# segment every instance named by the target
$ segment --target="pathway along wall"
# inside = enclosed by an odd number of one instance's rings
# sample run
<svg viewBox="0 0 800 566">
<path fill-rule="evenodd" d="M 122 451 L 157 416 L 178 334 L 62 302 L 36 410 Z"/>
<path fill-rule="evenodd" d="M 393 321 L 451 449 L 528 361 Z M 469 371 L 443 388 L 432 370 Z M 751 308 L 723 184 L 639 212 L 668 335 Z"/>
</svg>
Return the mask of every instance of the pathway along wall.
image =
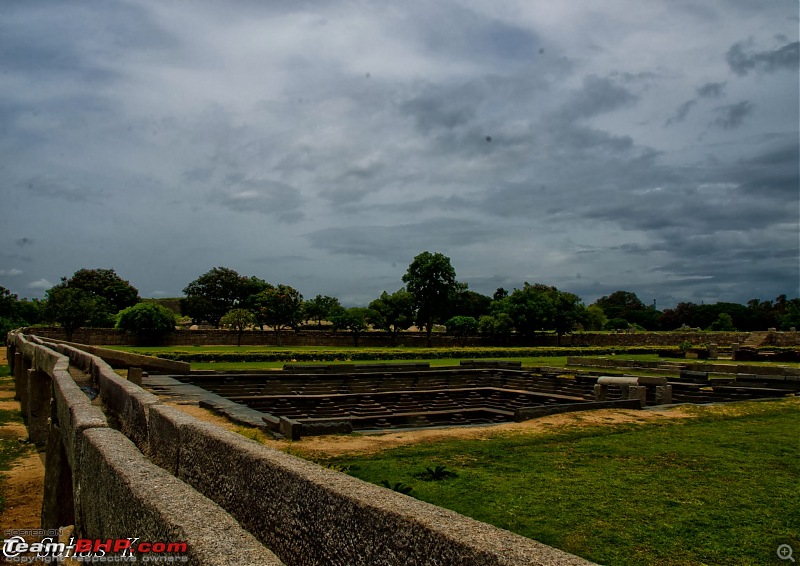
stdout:
<svg viewBox="0 0 800 566">
<path fill-rule="evenodd" d="M 575 565 L 591 563 L 548 546 L 286 454 L 191 417 L 118 376 L 105 362 L 80 350 L 20 334 L 10 334 L 8 344 L 17 390 L 34 441 L 47 447 L 45 496 L 42 511 L 42 528 L 74 524 L 79 535 L 91 538 L 139 537 L 144 541 L 187 541 L 191 564 L 252 564 L 327 565 L 338 564 L 369 565 L 458 564 L 483 565 Z M 105 413 L 91 403 L 66 370 L 69 362 L 91 375 L 105 407 Z M 118 431 L 109 422 L 118 423 Z"/>
</svg>

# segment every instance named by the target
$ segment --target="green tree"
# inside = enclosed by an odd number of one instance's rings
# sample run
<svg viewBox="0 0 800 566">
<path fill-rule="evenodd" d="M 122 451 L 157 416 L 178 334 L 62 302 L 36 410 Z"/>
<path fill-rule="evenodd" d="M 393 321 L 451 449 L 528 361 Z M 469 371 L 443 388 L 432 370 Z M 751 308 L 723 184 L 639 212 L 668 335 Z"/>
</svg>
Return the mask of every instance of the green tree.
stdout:
<svg viewBox="0 0 800 566">
<path fill-rule="evenodd" d="M 448 320 L 445 324 L 448 333 L 456 336 L 460 345 L 464 346 L 468 337 L 477 333 L 479 326 L 479 322 L 474 317 L 468 316 L 455 316 Z"/>
<path fill-rule="evenodd" d="M 498 311 L 491 315 L 485 315 L 480 318 L 478 322 L 479 326 L 479 333 L 489 336 L 494 344 L 505 344 L 513 331 L 513 322 L 507 313 Z"/>
<path fill-rule="evenodd" d="M 375 327 L 390 333 L 392 339 L 396 344 L 399 333 L 409 328 L 414 323 L 414 299 L 410 292 L 401 289 L 390 295 L 385 290 L 378 299 L 372 301 L 369 305 L 368 321 Z"/>
<path fill-rule="evenodd" d="M 16 305 L 18 301 L 18 297 L 16 294 L 12 294 L 9 290 L 4 287 L 0 286 L 0 318 L 10 319 L 15 317 Z"/>
<path fill-rule="evenodd" d="M 469 290 L 462 286 L 459 287 L 453 295 L 449 310 L 451 316 L 447 319 L 457 316 L 465 316 L 475 318 L 476 320 L 485 315 L 490 314 L 491 310 L 492 298 L 474 291 Z"/>
<path fill-rule="evenodd" d="M 520 334 L 529 338 L 534 336 L 536 332 L 554 328 L 555 308 L 551 295 L 550 288 L 541 284 L 530 284 L 525 282 L 522 289 L 515 289 L 507 298 L 497 302 L 495 306 L 495 311 L 504 312 L 510 317 L 516 331 Z"/>
<path fill-rule="evenodd" d="M 565 334 L 572 332 L 579 324 L 585 321 L 587 316 L 586 309 L 579 296 L 575 294 L 559 290 L 554 287 L 550 287 L 550 293 L 554 308 L 552 328 L 557 333 L 557 345 L 561 346 L 561 337 Z"/>
<path fill-rule="evenodd" d="M 800 298 L 793 298 L 795 299 L 788 300 L 784 306 L 783 313 L 779 316 L 780 324 L 780 328 L 783 330 L 789 330 L 793 327 L 797 329 L 800 328 Z"/>
<path fill-rule="evenodd" d="M 594 304 L 602 309 L 605 315 L 609 319 L 623 319 L 632 325 L 637 325 L 649 330 L 658 330 L 661 326 L 662 313 L 656 310 L 653 305 L 649 306 L 645 305 L 635 293 L 627 291 L 617 291 L 608 296 L 604 296 L 597 300 Z"/>
<path fill-rule="evenodd" d="M 107 303 L 97 297 L 82 289 L 68 286 L 65 280 L 53 287 L 46 292 L 45 313 L 45 319 L 60 324 L 64 329 L 67 341 L 71 341 L 75 330 L 82 327 L 86 326 L 88 322 L 97 316 L 97 312 L 107 310 Z"/>
<path fill-rule="evenodd" d="M 241 339 L 245 330 L 256 323 L 256 318 L 252 312 L 243 308 L 237 308 L 231 310 L 220 319 L 221 326 L 232 329 L 237 332 L 237 347 L 241 346 Z"/>
<path fill-rule="evenodd" d="M 271 286 L 257 294 L 253 299 L 254 306 L 256 310 L 256 317 L 259 324 L 265 324 L 272 327 L 276 333 L 278 345 L 282 345 L 282 329 L 287 328 L 295 328 L 302 320 L 302 309 L 303 297 L 297 290 L 287 285 L 281 285 L 275 287 Z"/>
<path fill-rule="evenodd" d="M 14 329 L 38 323 L 43 320 L 43 307 L 41 302 L 37 299 L 30 300 L 26 299 L 19 300 L 17 295 L 12 293 L 7 289 L 0 285 L 0 345 L 4 345 L 6 340 L 6 336 L 8 332 Z"/>
<path fill-rule="evenodd" d="M 232 269 L 216 266 L 190 283 L 183 291 L 185 296 L 181 301 L 181 311 L 183 315 L 188 316 L 196 323 L 206 321 L 219 329 L 221 318 L 229 311 L 245 302 L 258 293 L 255 289 L 264 288 L 267 283 L 257 279 L 242 276 Z"/>
<path fill-rule="evenodd" d="M 141 302 L 120 311 L 117 318 L 116 327 L 136 337 L 138 343 L 145 345 L 155 345 L 160 343 L 164 337 L 175 329 L 175 314 L 169 309 L 153 302 Z"/>
<path fill-rule="evenodd" d="M 732 318 L 728 313 L 723 312 L 719 314 L 718 319 L 709 326 L 709 330 L 714 331 L 736 331 Z"/>
<path fill-rule="evenodd" d="M 138 290 L 127 281 L 118 276 L 114 269 L 87 269 L 83 268 L 74 273 L 72 277 L 66 280 L 67 286 L 80 289 L 104 301 L 107 305 L 107 310 L 111 315 L 115 315 L 122 310 L 138 303 L 140 299 Z"/>
<path fill-rule="evenodd" d="M 465 286 L 459 284 L 456 280 L 456 273 L 450 262 L 450 258 L 440 253 L 433 253 L 426 251 L 415 257 L 402 279 L 414 299 L 417 325 L 425 327 L 427 342 L 430 347 L 432 329 L 434 324 L 440 321 L 442 316 L 446 314 L 455 293 Z"/>
<path fill-rule="evenodd" d="M 305 320 L 315 320 L 320 327 L 323 320 L 328 320 L 332 312 L 337 308 L 341 306 L 337 298 L 328 296 L 323 296 L 318 294 L 315 298 L 305 301 L 303 305 L 303 316 Z"/>
<path fill-rule="evenodd" d="M 367 317 L 370 309 L 359 307 L 346 308 L 340 307 L 333 310 L 330 316 L 330 320 L 335 330 L 346 330 L 350 331 L 354 342 L 354 346 L 358 347 L 360 334 L 368 329 Z"/>
<path fill-rule="evenodd" d="M 602 308 L 595 304 L 594 304 L 587 307 L 585 323 L 585 330 L 595 330 L 593 331 L 603 330 L 608 320 Z"/>
</svg>

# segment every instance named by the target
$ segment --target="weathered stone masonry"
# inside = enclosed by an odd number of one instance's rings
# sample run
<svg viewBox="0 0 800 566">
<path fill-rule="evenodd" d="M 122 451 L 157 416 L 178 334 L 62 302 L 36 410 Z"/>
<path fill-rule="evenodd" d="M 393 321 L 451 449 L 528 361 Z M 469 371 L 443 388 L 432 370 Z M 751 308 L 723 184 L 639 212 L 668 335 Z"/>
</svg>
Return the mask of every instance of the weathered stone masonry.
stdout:
<svg viewBox="0 0 800 566">
<path fill-rule="evenodd" d="M 32 437 L 47 449 L 45 496 L 42 511 L 42 528 L 53 528 L 74 523 L 78 534 L 91 538 L 139 537 L 143 540 L 187 541 L 191 564 L 352 564 L 356 565 L 407 564 L 536 565 L 585 564 L 589 562 L 545 545 L 283 453 L 194 418 L 174 408 L 161 404 L 157 398 L 117 375 L 103 360 L 79 350 L 19 334 L 10 334 L 8 348 L 18 394 Z M 106 410 L 92 404 L 67 371 L 69 362 L 92 376 Z"/>
</svg>

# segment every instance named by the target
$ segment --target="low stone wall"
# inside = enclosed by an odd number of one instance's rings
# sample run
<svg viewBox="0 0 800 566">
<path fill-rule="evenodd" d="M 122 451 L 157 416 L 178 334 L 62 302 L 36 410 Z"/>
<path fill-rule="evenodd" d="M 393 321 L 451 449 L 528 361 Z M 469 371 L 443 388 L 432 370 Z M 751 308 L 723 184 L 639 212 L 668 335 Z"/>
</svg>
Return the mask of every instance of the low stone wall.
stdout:
<svg viewBox="0 0 800 566">
<path fill-rule="evenodd" d="M 713 343 L 723 347 L 744 343 L 751 334 L 746 332 L 624 332 L 620 333 L 580 332 L 562 336 L 561 346 L 654 346 L 675 347 L 685 342 L 697 345 Z M 237 333 L 232 330 L 176 330 L 164 340 L 163 345 L 170 346 L 237 345 Z M 349 347 L 354 345 L 349 332 L 313 331 L 305 330 L 296 332 L 288 331 L 282 333 L 282 345 L 289 346 Z M 402 332 L 396 338 L 387 332 L 364 332 L 359 339 L 359 347 L 387 347 L 392 346 L 427 347 L 425 332 Z M 116 329 L 79 329 L 74 332 L 73 342 L 88 345 L 104 346 L 127 345 L 133 343 L 130 335 Z M 248 331 L 243 334 L 241 344 L 245 346 L 277 346 L 277 337 L 273 331 Z M 551 334 L 542 334 L 531 338 L 511 337 L 504 346 L 532 346 L 553 347 L 557 346 L 557 337 Z M 771 332 L 764 345 L 787 347 L 800 346 L 800 332 Z M 67 340 L 62 328 L 32 328 L 22 330 L 42 337 L 60 340 Z M 460 345 L 457 338 L 439 333 L 433 333 L 432 338 L 432 347 L 456 347 Z M 492 342 L 488 338 L 478 336 L 467 339 L 466 346 L 491 346 Z"/>
<path fill-rule="evenodd" d="M 18 334 L 12 336 L 7 350 L 13 363 L 16 390 L 29 431 L 46 422 L 48 428 L 41 527 L 47 530 L 74 524 L 77 536 L 94 539 L 138 537 L 143 541 L 186 542 L 187 564 L 255 564 L 278 565 L 283 563 L 216 504 L 147 459 L 126 436 L 110 427 L 104 412 L 92 404 L 67 371 L 69 358 Z M 42 373 L 52 380 L 53 397 L 46 402 L 54 409 L 45 414 L 35 412 L 36 389 L 42 389 Z M 74 356 L 83 364 L 103 361 L 85 357 L 75 351 Z M 103 374 L 111 370 L 98 366 Z"/>
<path fill-rule="evenodd" d="M 81 350 L 15 334 L 9 349 L 28 423 L 49 418 L 46 469 L 47 483 L 42 516 L 44 529 L 75 523 L 78 535 L 100 539 L 134 536 L 147 540 L 187 541 L 190 564 L 336 564 L 453 564 L 504 565 L 585 564 L 589 562 L 545 545 L 283 453 L 194 418 L 161 402 L 117 375 L 105 362 Z M 83 394 L 67 371 L 68 360 L 92 375 L 111 420 Z M 46 385 L 42 373 L 51 378 L 55 411 L 44 415 L 33 410 L 44 403 L 33 393 Z M 119 431 L 108 425 L 118 423 Z"/>
</svg>

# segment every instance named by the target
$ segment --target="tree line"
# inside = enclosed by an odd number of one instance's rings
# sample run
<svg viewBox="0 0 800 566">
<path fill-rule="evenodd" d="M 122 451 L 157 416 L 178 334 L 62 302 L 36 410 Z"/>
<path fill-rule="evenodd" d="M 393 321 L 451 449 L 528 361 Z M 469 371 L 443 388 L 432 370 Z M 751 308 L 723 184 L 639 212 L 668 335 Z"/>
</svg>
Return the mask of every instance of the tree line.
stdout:
<svg viewBox="0 0 800 566">
<path fill-rule="evenodd" d="M 0 286 L 0 332 L 4 340 L 7 329 L 41 323 L 56 323 L 63 327 L 69 340 L 79 327 L 115 327 L 132 333 L 145 341 L 153 341 L 175 328 L 178 313 L 196 323 L 232 329 L 241 337 L 246 329 L 272 327 L 280 345 L 284 332 L 310 322 L 320 328 L 327 321 L 335 330 L 349 331 L 356 345 L 361 334 L 370 328 L 382 329 L 394 337 L 414 325 L 426 332 L 429 344 L 434 327 L 442 325 L 462 342 L 471 335 L 482 334 L 503 345 L 512 335 L 530 337 L 539 332 L 553 332 L 559 337 L 575 330 L 614 330 L 618 329 L 673 330 L 684 327 L 721 331 L 746 331 L 800 327 L 800 299 L 781 295 L 773 301 L 753 299 L 745 305 L 724 302 L 712 304 L 679 303 L 675 308 L 658 311 L 654 305 L 645 305 L 633 291 L 616 291 L 586 306 L 578 295 L 542 283 L 526 283 L 510 292 L 499 287 L 491 297 L 469 290 L 467 284 L 458 281 L 449 257 L 425 251 L 414 258 L 402 278 L 403 286 L 393 292 L 384 291 L 366 307 L 343 307 L 337 298 L 320 294 L 306 301 L 299 291 L 287 284 L 273 284 L 254 276 L 244 276 L 227 267 L 214 267 L 184 287 L 177 314 L 152 299 L 141 299 L 137 289 L 110 269 L 81 269 L 47 291 L 44 301 L 21 299 Z"/>
</svg>

